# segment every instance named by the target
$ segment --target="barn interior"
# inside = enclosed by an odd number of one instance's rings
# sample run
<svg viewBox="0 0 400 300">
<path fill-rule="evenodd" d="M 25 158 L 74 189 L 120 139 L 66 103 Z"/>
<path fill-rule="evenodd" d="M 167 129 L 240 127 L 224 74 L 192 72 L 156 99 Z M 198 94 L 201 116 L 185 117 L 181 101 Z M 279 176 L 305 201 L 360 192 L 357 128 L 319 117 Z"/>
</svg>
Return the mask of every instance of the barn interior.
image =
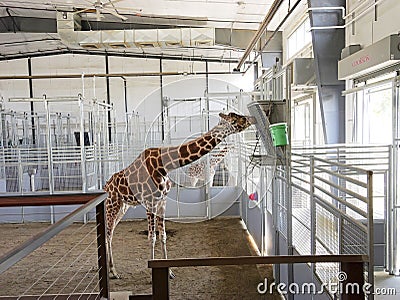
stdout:
<svg viewBox="0 0 400 300">
<path fill-rule="evenodd" d="M 264 0 L 260 1 L 206 0 L 99 0 L 39 1 L 1 0 L 0 9 L 0 299 L 72 298 L 81 299 L 395 299 L 400 290 L 399 172 L 400 21 L 397 15 L 400 5 L 397 0 Z M 155 257 L 151 257 L 151 237 L 147 219 L 148 207 L 142 198 L 126 212 L 113 235 L 112 254 L 121 279 L 111 278 L 107 242 L 107 195 L 104 185 L 118 172 L 125 172 L 146 149 L 171 149 L 194 141 L 224 126 L 223 116 L 231 113 L 248 117 L 252 124 L 240 133 L 233 129 L 197 160 L 168 170 L 170 191 L 164 196 L 168 260 L 159 246 L 163 232 L 158 232 Z M 346 287 L 369 287 L 349 294 Z M 129 193 L 121 184 L 116 186 L 120 194 Z M 166 165 L 175 158 L 170 154 L 161 164 Z"/>
</svg>

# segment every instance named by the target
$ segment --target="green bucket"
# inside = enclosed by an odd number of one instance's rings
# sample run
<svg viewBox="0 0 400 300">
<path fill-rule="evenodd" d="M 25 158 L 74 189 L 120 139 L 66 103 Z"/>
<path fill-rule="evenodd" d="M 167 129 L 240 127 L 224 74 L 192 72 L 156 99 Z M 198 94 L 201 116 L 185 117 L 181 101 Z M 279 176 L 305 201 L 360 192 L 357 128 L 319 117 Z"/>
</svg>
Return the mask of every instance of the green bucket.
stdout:
<svg viewBox="0 0 400 300">
<path fill-rule="evenodd" d="M 272 137 L 274 147 L 275 146 L 283 146 L 288 144 L 289 143 L 288 139 L 287 128 L 287 124 L 285 123 L 277 123 L 275 124 L 271 124 L 269 127 L 270 132 Z"/>
</svg>

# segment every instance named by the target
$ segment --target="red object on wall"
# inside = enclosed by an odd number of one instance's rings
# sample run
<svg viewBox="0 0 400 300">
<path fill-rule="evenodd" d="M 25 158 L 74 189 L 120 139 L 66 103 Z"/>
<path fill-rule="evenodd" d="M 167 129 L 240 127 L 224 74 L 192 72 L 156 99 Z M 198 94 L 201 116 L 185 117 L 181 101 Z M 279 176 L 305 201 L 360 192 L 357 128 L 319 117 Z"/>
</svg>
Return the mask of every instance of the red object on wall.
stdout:
<svg viewBox="0 0 400 300">
<path fill-rule="evenodd" d="M 249 199 L 255 201 L 259 200 L 258 199 L 258 193 L 257 192 L 253 192 L 255 193 L 251 193 L 249 196 Z"/>
</svg>

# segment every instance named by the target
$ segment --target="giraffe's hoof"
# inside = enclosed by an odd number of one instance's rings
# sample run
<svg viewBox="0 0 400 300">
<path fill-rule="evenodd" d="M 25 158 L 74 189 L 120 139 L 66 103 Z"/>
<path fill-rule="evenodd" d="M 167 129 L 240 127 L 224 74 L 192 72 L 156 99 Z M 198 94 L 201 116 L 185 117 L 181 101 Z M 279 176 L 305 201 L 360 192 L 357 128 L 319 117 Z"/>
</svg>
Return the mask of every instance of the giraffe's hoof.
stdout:
<svg viewBox="0 0 400 300">
<path fill-rule="evenodd" d="M 110 273 L 109 276 L 110 279 L 121 279 L 122 278 L 119 274 L 115 273 Z"/>
<path fill-rule="evenodd" d="M 169 277 L 170 279 L 174 279 L 176 276 L 170 269 L 169 273 Z"/>
</svg>

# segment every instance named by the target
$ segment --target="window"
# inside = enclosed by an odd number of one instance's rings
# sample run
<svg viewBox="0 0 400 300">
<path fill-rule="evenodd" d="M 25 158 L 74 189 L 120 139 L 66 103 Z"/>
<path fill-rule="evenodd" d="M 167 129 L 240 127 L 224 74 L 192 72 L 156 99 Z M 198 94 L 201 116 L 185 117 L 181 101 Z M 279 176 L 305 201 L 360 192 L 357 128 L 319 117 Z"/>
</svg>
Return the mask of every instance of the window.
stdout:
<svg viewBox="0 0 400 300">
<path fill-rule="evenodd" d="M 348 123 L 351 127 L 351 132 L 349 132 L 352 138 L 348 140 L 357 144 L 362 144 L 366 145 L 373 144 L 392 144 L 392 83 L 388 82 L 375 87 L 367 87 L 353 94 L 353 96 L 348 98 L 350 102 L 348 106 L 352 113 L 351 119 L 348 119 Z M 387 185 L 385 177 L 385 173 L 379 170 L 380 167 L 377 161 L 370 161 L 376 157 L 376 153 L 371 153 L 371 155 L 363 154 L 363 158 L 359 160 L 352 159 L 350 163 L 357 164 L 363 168 L 371 169 L 375 168 L 373 178 L 373 190 L 374 194 L 373 211 L 375 219 L 383 219 L 385 216 L 385 192 L 387 189 Z M 360 201 L 354 201 L 354 205 L 360 206 L 365 205 Z"/>
<path fill-rule="evenodd" d="M 298 52 L 311 42 L 311 38 L 310 25 L 309 17 L 302 22 L 288 38 L 287 49 L 287 57 L 288 59 L 292 57 Z"/>
<path fill-rule="evenodd" d="M 353 138 L 356 143 L 371 144 L 390 144 L 392 141 L 392 94 L 391 83 L 388 83 L 381 86 L 369 89 L 366 89 L 357 93 L 355 113 L 355 135 Z"/>
</svg>

